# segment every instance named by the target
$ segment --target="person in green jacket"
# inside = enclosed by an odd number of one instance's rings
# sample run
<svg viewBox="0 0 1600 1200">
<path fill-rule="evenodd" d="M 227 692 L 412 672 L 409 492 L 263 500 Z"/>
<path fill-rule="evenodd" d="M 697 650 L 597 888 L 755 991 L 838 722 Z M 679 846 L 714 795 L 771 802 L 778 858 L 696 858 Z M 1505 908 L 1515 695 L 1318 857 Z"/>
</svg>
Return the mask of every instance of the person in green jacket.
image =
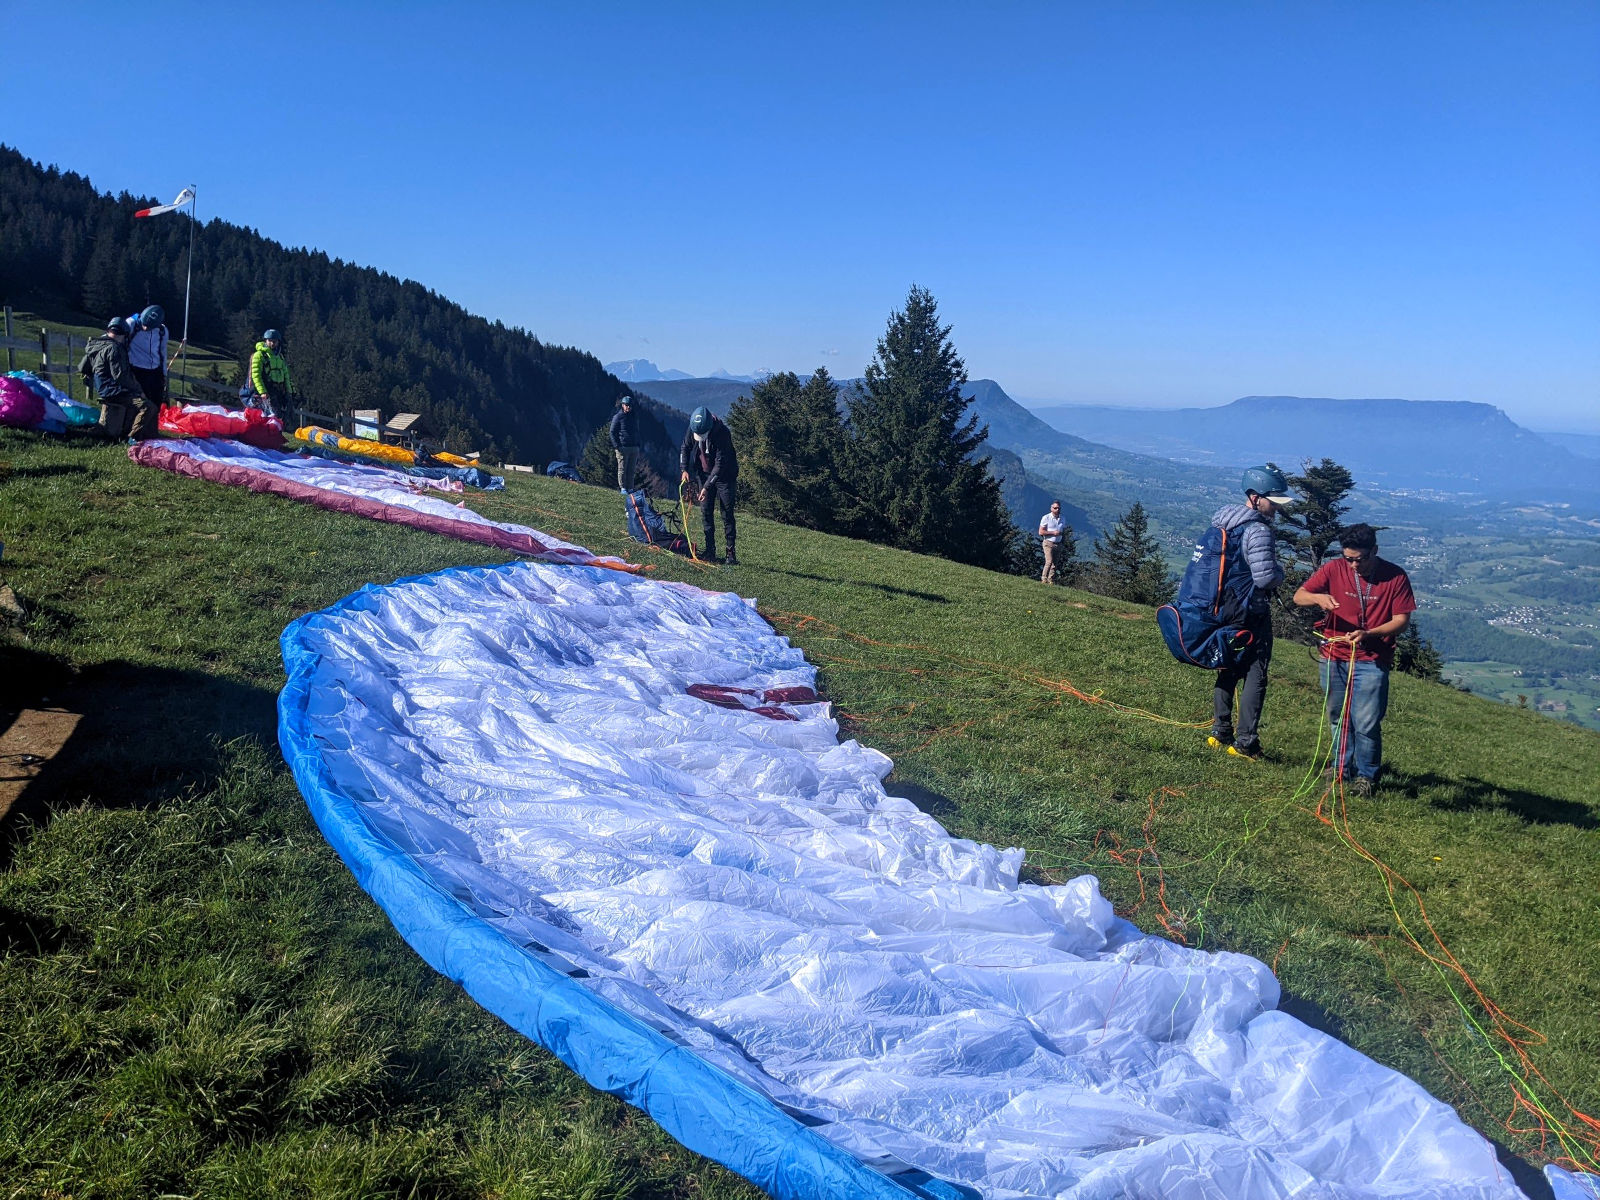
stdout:
<svg viewBox="0 0 1600 1200">
<path fill-rule="evenodd" d="M 250 363 L 250 376 L 251 384 L 260 406 L 269 415 L 275 415 L 281 409 L 286 410 L 290 405 L 294 390 L 287 362 L 280 351 L 281 335 L 276 329 L 267 329 L 257 344 Z"/>
</svg>

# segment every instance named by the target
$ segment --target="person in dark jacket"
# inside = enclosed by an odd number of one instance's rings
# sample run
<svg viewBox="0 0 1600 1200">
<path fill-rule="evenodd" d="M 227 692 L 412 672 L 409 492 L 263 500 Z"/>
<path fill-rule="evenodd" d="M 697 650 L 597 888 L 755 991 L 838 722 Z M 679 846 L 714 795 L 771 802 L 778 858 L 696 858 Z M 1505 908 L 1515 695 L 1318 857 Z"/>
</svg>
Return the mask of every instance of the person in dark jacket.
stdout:
<svg viewBox="0 0 1600 1200">
<path fill-rule="evenodd" d="M 694 489 L 702 506 L 703 530 L 706 556 L 716 560 L 714 514 L 715 507 L 721 508 L 728 555 L 721 561 L 729 565 L 737 565 L 734 501 L 738 470 L 737 459 L 730 431 L 726 425 L 703 406 L 695 409 L 690 418 L 689 429 L 680 449 L 681 481 Z"/>
<path fill-rule="evenodd" d="M 1247 469 L 1241 481 L 1247 503 L 1224 506 L 1213 516 L 1212 525 L 1236 536 L 1256 589 L 1244 627 L 1253 635 L 1251 647 L 1234 666 L 1218 671 L 1214 691 L 1214 721 L 1208 744 L 1233 756 L 1256 760 L 1262 755 L 1258 732 L 1273 644 L 1271 617 L 1267 602 L 1285 575 L 1276 556 L 1271 524 L 1280 507 L 1291 502 L 1285 477 L 1277 469 L 1264 466 Z M 1233 721 L 1234 699 L 1242 681 L 1244 686 L 1239 698 L 1237 728 Z"/>
<path fill-rule="evenodd" d="M 636 415 L 633 408 L 633 397 L 625 394 L 620 401 L 620 407 L 611 420 L 609 428 L 609 441 L 616 455 L 619 490 L 626 492 L 633 489 L 639 446 Z"/>
<path fill-rule="evenodd" d="M 159 414 L 157 406 L 146 396 L 129 362 L 128 345 L 132 330 L 125 318 L 117 317 L 108 322 L 104 335 L 89 341 L 77 369 L 87 388 L 92 388 L 101 403 L 99 426 L 104 436 L 118 442 L 129 436 L 135 440 L 146 440 L 157 435 Z"/>
</svg>

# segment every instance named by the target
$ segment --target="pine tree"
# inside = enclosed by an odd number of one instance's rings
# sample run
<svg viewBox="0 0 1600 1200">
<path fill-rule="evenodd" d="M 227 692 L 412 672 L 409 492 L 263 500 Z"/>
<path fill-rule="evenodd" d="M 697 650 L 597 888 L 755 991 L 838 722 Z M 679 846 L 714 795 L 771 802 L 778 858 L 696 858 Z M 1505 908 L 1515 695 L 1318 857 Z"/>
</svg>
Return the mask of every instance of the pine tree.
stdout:
<svg viewBox="0 0 1600 1200">
<path fill-rule="evenodd" d="M 1414 618 L 1396 638 L 1394 664 L 1395 669 L 1430 681 L 1441 682 L 1444 663 L 1443 658 L 1427 639 L 1421 636 Z"/>
<path fill-rule="evenodd" d="M 616 489 L 617 483 L 617 466 L 614 449 L 610 446 L 609 433 L 609 422 L 598 427 L 586 443 L 576 468 L 585 483 Z"/>
<path fill-rule="evenodd" d="M 839 459 L 844 440 L 844 425 L 838 409 L 838 387 L 824 368 L 819 368 L 803 385 L 793 372 L 777 373 L 754 385 L 749 395 L 738 398 L 727 419 L 740 455 L 740 502 L 758 513 L 786 523 L 832 532 L 845 532 Z"/>
<path fill-rule="evenodd" d="M 1317 465 L 1304 461 L 1301 474 L 1287 476 L 1297 502 L 1275 523 L 1274 534 L 1280 545 L 1289 549 L 1294 556 L 1278 592 L 1282 602 L 1273 606 L 1273 623 L 1275 636 L 1307 644 L 1315 642 L 1314 627 L 1322 616 L 1322 609 L 1295 607 L 1290 598 L 1321 563 L 1340 534 L 1349 507 L 1345 500 L 1355 485 L 1351 471 L 1325 457 Z"/>
<path fill-rule="evenodd" d="M 904 310 L 892 314 L 862 383 L 848 395 L 848 433 L 842 463 L 852 503 L 846 519 L 857 534 L 883 543 L 999 570 L 1005 565 L 1015 532 L 1002 500 L 999 485 L 979 451 L 988 431 L 974 417 L 963 419 L 969 403 L 961 394 L 967 373 L 949 338 L 950 327 L 939 325 L 936 301 L 928 290 L 913 285 Z"/>
<path fill-rule="evenodd" d="M 1092 591 L 1134 603 L 1161 605 L 1171 600 L 1176 593 L 1177 582 L 1168 570 L 1158 544 L 1148 533 L 1148 516 L 1141 503 L 1136 501 L 1103 539 L 1096 539 L 1093 550 L 1093 559 L 1084 572 L 1083 586 Z"/>
</svg>

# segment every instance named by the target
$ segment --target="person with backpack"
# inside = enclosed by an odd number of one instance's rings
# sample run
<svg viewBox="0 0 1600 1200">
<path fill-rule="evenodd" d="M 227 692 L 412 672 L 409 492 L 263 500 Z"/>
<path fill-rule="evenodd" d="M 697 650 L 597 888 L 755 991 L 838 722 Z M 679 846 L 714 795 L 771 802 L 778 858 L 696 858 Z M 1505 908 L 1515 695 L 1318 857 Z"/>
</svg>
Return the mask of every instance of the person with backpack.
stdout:
<svg viewBox="0 0 1600 1200">
<path fill-rule="evenodd" d="M 1256 760 L 1263 756 L 1258 731 L 1265 698 L 1273 641 L 1269 603 L 1271 594 L 1284 579 L 1284 570 L 1276 555 L 1271 525 L 1281 507 L 1292 502 L 1285 476 L 1274 467 L 1260 466 L 1245 470 L 1240 483 L 1247 502 L 1222 507 L 1212 516 L 1211 535 L 1220 546 L 1219 574 L 1239 579 L 1234 589 L 1240 620 L 1234 639 L 1237 648 L 1217 671 L 1213 694 L 1213 726 L 1206 743 L 1235 757 Z M 1233 720 L 1236 692 L 1238 696 L 1238 721 Z"/>
<path fill-rule="evenodd" d="M 281 410 L 286 412 L 291 404 L 294 390 L 287 362 L 280 351 L 281 335 L 277 329 L 267 329 L 257 344 L 251 358 L 249 376 L 259 407 L 268 415 L 276 415 Z"/>
<path fill-rule="evenodd" d="M 1329 772 L 1352 780 L 1352 791 L 1363 799 L 1372 795 L 1382 764 L 1381 722 L 1386 714 L 1389 678 L 1397 635 L 1407 627 L 1417 606 L 1407 573 L 1400 566 L 1378 557 L 1376 533 L 1369 524 L 1354 524 L 1341 532 L 1342 557 L 1322 564 L 1293 595 L 1294 602 L 1301 607 L 1317 606 L 1324 610 L 1321 672 L 1337 760 Z"/>
<path fill-rule="evenodd" d="M 92 388 L 100 400 L 101 408 L 99 426 L 104 436 L 114 442 L 130 437 L 135 440 L 145 440 L 157 435 L 159 410 L 146 396 L 129 363 L 128 344 L 132 331 L 126 319 L 116 316 L 108 322 L 104 334 L 89 341 L 77 369 L 87 388 Z"/>
<path fill-rule="evenodd" d="M 705 552 L 708 559 L 716 561 L 714 515 L 715 508 L 721 507 L 727 550 L 723 563 L 737 566 L 734 502 L 738 471 L 737 459 L 729 427 L 702 405 L 691 414 L 688 431 L 680 448 L 681 482 L 694 488 L 701 506 Z"/>
<path fill-rule="evenodd" d="M 633 396 L 624 394 L 619 403 L 619 408 L 610 421 L 609 430 L 609 441 L 616 455 L 618 486 L 620 491 L 627 492 L 633 489 L 639 446 L 636 416 L 633 410 Z"/>
<path fill-rule="evenodd" d="M 164 310 L 158 305 L 150 305 L 141 312 L 126 319 L 131 331 L 128 352 L 131 369 L 139 382 L 141 389 L 157 410 L 167 401 L 167 362 L 168 332 L 164 322 Z"/>
</svg>

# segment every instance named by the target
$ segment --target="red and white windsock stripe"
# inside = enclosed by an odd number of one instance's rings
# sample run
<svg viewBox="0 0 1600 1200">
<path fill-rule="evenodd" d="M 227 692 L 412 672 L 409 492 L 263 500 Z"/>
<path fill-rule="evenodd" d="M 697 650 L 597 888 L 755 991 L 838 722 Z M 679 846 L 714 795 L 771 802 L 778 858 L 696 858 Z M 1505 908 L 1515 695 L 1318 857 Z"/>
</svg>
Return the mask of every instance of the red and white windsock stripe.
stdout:
<svg viewBox="0 0 1600 1200">
<path fill-rule="evenodd" d="M 185 187 L 171 204 L 153 207 L 139 210 L 134 213 L 135 218 L 142 218 L 165 214 L 176 210 L 191 203 L 195 198 L 193 189 Z"/>
</svg>

